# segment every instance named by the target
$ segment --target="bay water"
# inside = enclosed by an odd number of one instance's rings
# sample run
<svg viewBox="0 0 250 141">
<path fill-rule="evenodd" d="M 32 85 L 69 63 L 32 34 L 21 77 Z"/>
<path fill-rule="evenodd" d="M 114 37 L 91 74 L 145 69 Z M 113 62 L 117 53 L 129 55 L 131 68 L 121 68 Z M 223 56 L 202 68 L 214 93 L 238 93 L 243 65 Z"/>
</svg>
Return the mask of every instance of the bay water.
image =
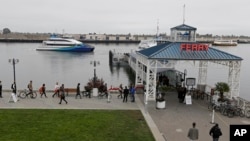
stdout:
<svg viewBox="0 0 250 141">
<path fill-rule="evenodd" d="M 109 67 L 109 50 L 121 53 L 128 53 L 137 48 L 138 44 L 90 44 L 96 47 L 93 53 L 76 53 L 64 52 L 42 51 L 36 51 L 36 49 L 41 43 L 0 43 L 0 63 L 1 67 L 0 72 L 0 80 L 2 81 L 3 89 L 9 89 L 14 80 L 13 65 L 9 63 L 9 59 L 19 59 L 19 62 L 15 65 L 16 81 L 18 90 L 27 88 L 27 84 L 32 80 L 34 89 L 38 89 L 45 82 L 47 90 L 52 90 L 56 82 L 62 83 L 67 87 L 73 88 L 76 87 L 77 83 L 81 83 L 82 87 L 94 76 L 94 68 L 96 71 L 97 77 L 103 79 L 109 86 L 118 87 L 121 83 L 125 86 L 130 84 L 130 80 L 126 71 L 127 67 Z M 240 97 L 241 97 L 250 101 L 250 95 L 248 91 L 250 80 L 249 76 L 250 68 L 250 44 L 240 44 L 235 47 L 214 47 L 220 50 L 224 51 L 243 58 L 240 77 Z M 212 87 L 217 81 L 227 82 L 228 74 L 228 68 L 220 65 L 209 65 L 207 83 Z M 185 62 L 184 60 L 177 63 L 176 67 L 180 72 L 187 68 L 187 77 L 198 77 L 198 71 L 197 64 L 192 61 Z M 99 63 L 95 68 L 92 61 L 98 61 Z"/>
</svg>

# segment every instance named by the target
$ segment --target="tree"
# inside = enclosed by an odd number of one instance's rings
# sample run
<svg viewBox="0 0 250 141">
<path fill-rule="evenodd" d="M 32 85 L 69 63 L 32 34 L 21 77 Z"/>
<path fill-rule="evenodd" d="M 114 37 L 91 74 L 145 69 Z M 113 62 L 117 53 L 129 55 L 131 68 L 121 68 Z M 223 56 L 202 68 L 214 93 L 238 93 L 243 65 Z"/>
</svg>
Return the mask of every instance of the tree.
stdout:
<svg viewBox="0 0 250 141">
<path fill-rule="evenodd" d="M 11 33 L 10 29 L 6 28 L 3 29 L 3 34 L 7 34 Z"/>
<path fill-rule="evenodd" d="M 224 92 L 229 92 L 230 90 L 229 85 L 227 83 L 223 82 L 217 82 L 215 85 L 215 90 L 219 91 L 220 93 L 220 97 L 223 102 L 224 99 Z"/>
</svg>

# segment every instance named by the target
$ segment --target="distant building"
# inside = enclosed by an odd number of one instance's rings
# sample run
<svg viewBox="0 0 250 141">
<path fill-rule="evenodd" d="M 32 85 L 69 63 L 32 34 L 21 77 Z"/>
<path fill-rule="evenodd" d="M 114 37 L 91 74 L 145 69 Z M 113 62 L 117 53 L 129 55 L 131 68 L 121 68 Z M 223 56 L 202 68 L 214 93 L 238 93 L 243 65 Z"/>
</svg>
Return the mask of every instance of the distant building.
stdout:
<svg viewBox="0 0 250 141">
<path fill-rule="evenodd" d="M 87 33 L 89 34 L 84 34 L 80 35 L 80 40 L 98 40 L 103 41 L 101 40 L 110 41 L 135 41 L 148 40 L 155 39 L 156 37 L 156 35 L 147 35 L 141 34 L 143 35 L 137 34 L 138 35 L 124 34 L 101 34 L 91 33 Z M 164 34 L 161 35 L 165 37 L 163 38 L 166 38 L 166 35 Z"/>
</svg>

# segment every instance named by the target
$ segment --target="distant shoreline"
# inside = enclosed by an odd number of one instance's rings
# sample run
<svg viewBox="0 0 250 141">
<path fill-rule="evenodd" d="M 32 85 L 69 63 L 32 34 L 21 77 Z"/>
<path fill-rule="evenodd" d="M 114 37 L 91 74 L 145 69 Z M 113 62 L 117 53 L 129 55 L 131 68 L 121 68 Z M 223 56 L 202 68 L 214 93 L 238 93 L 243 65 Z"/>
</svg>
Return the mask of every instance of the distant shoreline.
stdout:
<svg viewBox="0 0 250 141">
<path fill-rule="evenodd" d="M 78 40 L 84 43 L 127 43 L 138 44 L 141 42 L 138 40 Z M 0 42 L 9 43 L 41 43 L 44 41 L 41 39 L 21 39 L 5 38 L 6 39 L 0 38 Z M 202 43 L 211 43 L 212 45 L 213 41 L 214 40 L 199 40 L 197 37 L 197 42 Z M 240 44 L 250 44 L 250 41 L 238 40 L 237 42 Z M 161 41 L 164 42 L 166 41 Z"/>
<path fill-rule="evenodd" d="M 135 40 L 78 40 L 84 43 L 138 43 L 141 41 Z M 0 42 L 11 43 L 42 43 L 43 41 L 44 40 L 36 39 L 0 39 Z"/>
</svg>

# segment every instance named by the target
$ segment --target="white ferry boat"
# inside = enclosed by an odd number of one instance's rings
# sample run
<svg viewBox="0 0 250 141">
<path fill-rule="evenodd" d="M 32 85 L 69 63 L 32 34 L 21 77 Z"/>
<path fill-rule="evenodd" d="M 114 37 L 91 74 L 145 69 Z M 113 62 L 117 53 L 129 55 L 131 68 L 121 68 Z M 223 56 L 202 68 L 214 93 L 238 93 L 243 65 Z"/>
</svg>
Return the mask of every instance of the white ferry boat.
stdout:
<svg viewBox="0 0 250 141">
<path fill-rule="evenodd" d="M 238 42 L 237 44 L 237 41 L 229 40 L 215 40 L 213 43 L 213 45 L 218 46 L 237 46 Z"/>
<path fill-rule="evenodd" d="M 90 45 L 82 43 L 82 42 L 76 40 L 71 38 L 66 38 L 52 37 L 45 41 L 43 41 L 42 45 L 37 48 L 36 50 L 39 51 L 54 51 L 71 52 L 92 52 L 94 51 L 94 47 Z"/>
</svg>

